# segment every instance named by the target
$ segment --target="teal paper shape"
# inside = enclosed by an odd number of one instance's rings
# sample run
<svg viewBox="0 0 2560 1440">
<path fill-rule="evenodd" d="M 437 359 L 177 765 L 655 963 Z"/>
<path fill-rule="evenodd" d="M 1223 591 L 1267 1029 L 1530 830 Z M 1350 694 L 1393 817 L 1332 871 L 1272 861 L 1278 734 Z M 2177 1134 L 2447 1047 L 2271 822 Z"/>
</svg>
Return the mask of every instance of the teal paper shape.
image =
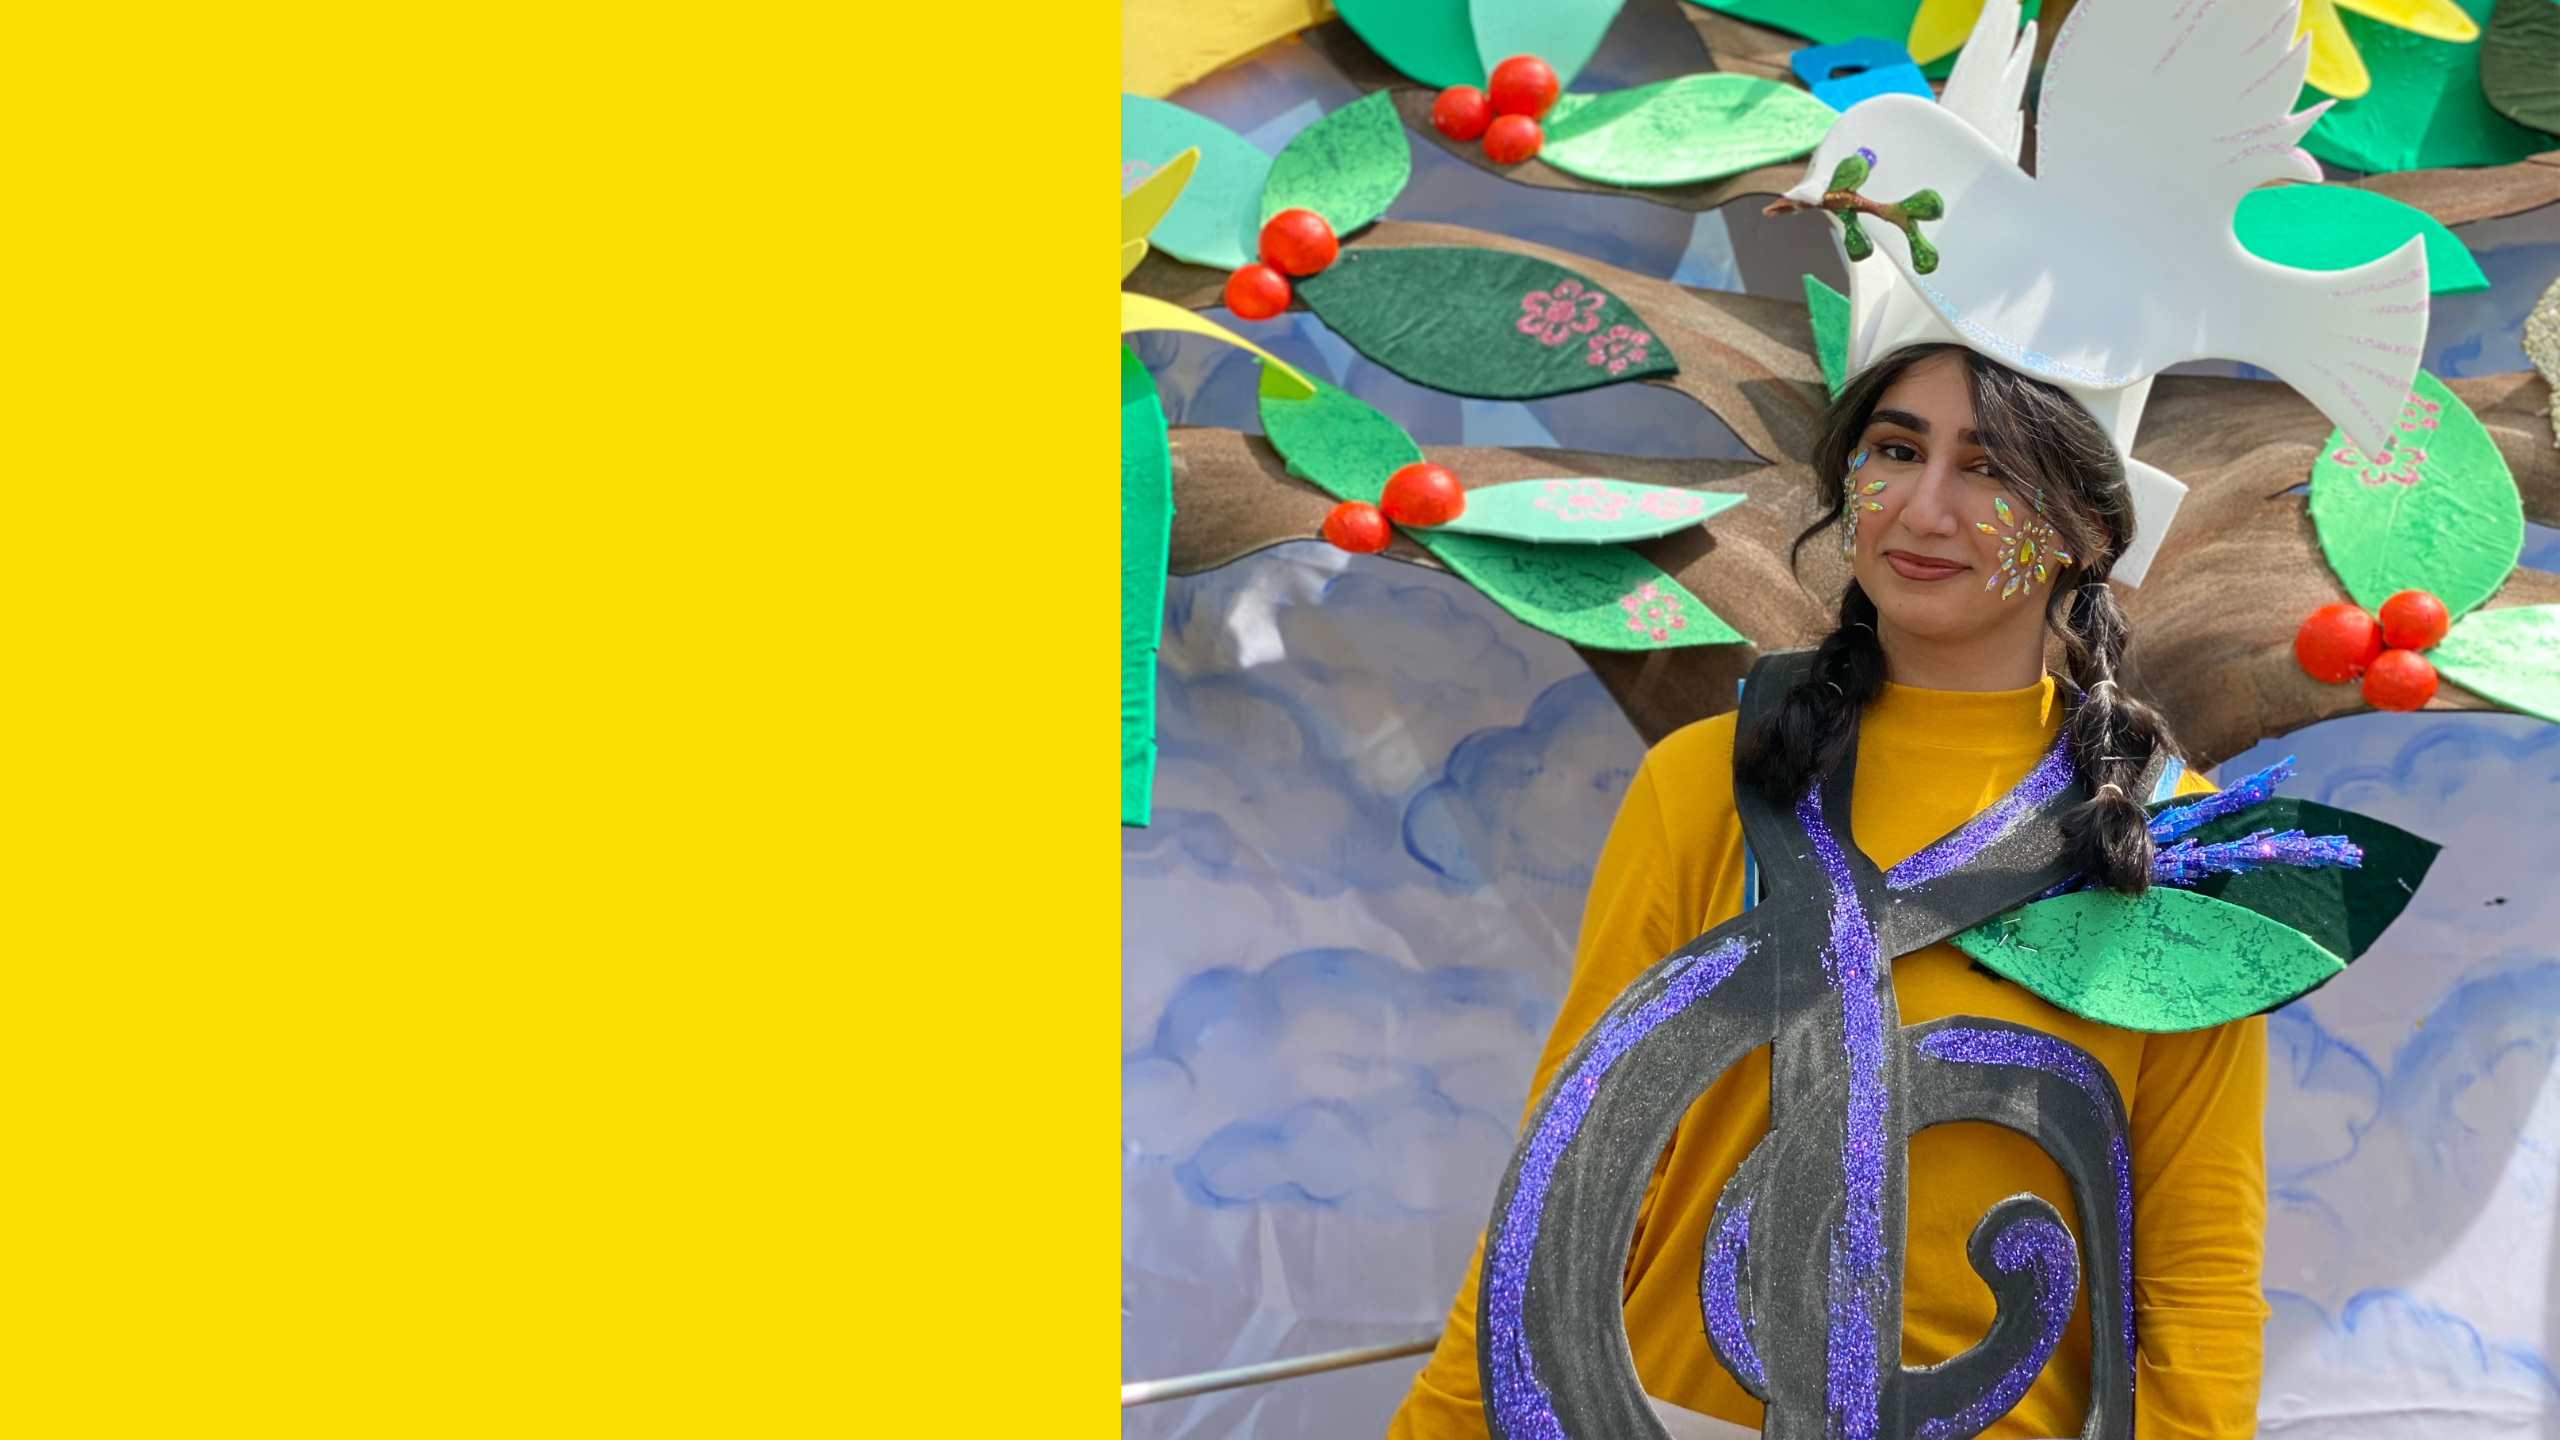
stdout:
<svg viewBox="0 0 2560 1440">
<path fill-rule="evenodd" d="M 1448 393 L 1479 399 L 1534 399 L 1678 372 L 1669 348 L 1630 305 L 1574 272 L 1539 258 L 1476 247 L 1365 247 L 1346 251 L 1326 270 L 1299 282 L 1296 294 L 1344 343 L 1403 378 Z"/>
<path fill-rule="evenodd" d="M 2108 890 L 2085 891 L 2028 904 L 1953 937 L 1952 943 L 1985 966 L 2067 1011 L 2118 1028 L 2150 1032 L 2187 1032 L 2258 1014 L 2306 993 L 2343 969 L 2343 961 L 2297 930 L 2237 905 L 2194 892 L 2155 886 L 2136 899 Z"/>
<path fill-rule="evenodd" d="M 1216 121 L 1164 101 L 1126 94 L 1121 97 L 1121 151 L 1125 189 L 1189 148 L 1198 147 L 1201 156 L 1180 197 L 1147 237 L 1150 246 L 1191 263 L 1231 270 L 1252 262 L 1258 252 L 1261 201 L 1273 162 L 1267 155 Z"/>
<path fill-rule="evenodd" d="M 1403 190 L 1411 171 L 1410 143 L 1390 92 L 1379 91 L 1334 111 L 1297 133 L 1273 162 L 1262 195 L 1258 224 L 1289 208 L 1305 208 L 1322 216 L 1338 237 L 1345 237 L 1381 216 Z"/>
<path fill-rule="evenodd" d="M 1393 67 L 1418 82 L 1438 89 L 1461 84 L 1483 87 L 1490 73 L 1479 57 L 1468 0 L 1337 0 L 1336 13 L 1357 35 Z"/>
<path fill-rule="evenodd" d="M 1604 478 L 1574 477 L 1515 481 L 1466 490 L 1464 512 L 1432 530 L 1435 534 L 1466 533 L 1536 544 L 1584 544 L 1625 543 L 1655 538 L 1694 526 L 1748 498 L 1740 494 L 1705 492 Z"/>
<path fill-rule="evenodd" d="M 2419 589 L 2433 593 L 2457 617 L 2485 602 L 2501 588 L 2520 556 L 2525 533 L 2521 498 L 2503 455 L 2467 406 L 2435 377 L 2422 371 L 2394 429 L 2391 447 L 2380 458 L 2368 458 L 2336 430 L 2314 462 L 2308 507 L 2325 556 L 2353 600 L 2371 612 L 2400 590 Z"/>
<path fill-rule="evenodd" d="M 1152 774 L 1156 757 L 1154 708 L 1156 657 L 1160 645 L 1173 508 L 1168 428 L 1150 373 L 1125 344 L 1121 348 L 1121 541 L 1120 550 L 1121 818 L 1124 825 L 1144 826 L 1150 822 Z"/>
<path fill-rule="evenodd" d="M 1624 0 L 1470 0 L 1468 8 L 1478 58 L 1487 76 L 1503 61 L 1518 55 L 1531 55 L 1545 62 L 1556 73 L 1560 85 L 1569 85 L 1593 56 Z"/>
<path fill-rule="evenodd" d="M 1561 95 L 1544 121 L 1545 139 L 1538 158 L 1555 168 L 1591 181 L 1635 187 L 1657 187 L 1703 182 L 1804 155 L 1817 146 L 1839 113 L 1801 89 L 1762 77 L 1709 72 L 1598 95 Z"/>
<path fill-rule="evenodd" d="M 1851 311 L 1848 298 L 1808 273 L 1803 280 L 1818 360 L 1829 392 L 1836 397 L 1845 382 Z"/>
<path fill-rule="evenodd" d="M 2509 709 L 2560 724 L 2560 606 L 2542 605 L 2478 611 L 2461 618 L 2437 647 L 2426 654 L 2443 678 Z"/>
<path fill-rule="evenodd" d="M 1690 0 L 1707 8 L 1766 27 L 1803 36 L 1819 44 L 1838 44 L 1861 36 L 1906 43 L 1921 0 L 1710 0 Z M 1944 79 L 1962 49 L 1958 49 L 1921 67 L 1927 78 Z M 2038 18 L 2041 0 L 2026 0 L 2021 6 L 2021 24 Z"/>
<path fill-rule="evenodd" d="M 2430 215 L 2385 195 L 2344 185 L 2288 185 L 2251 191 L 2241 198 L 2233 226 L 2242 246 L 2263 260 L 2307 270 L 2341 270 L 2363 265 L 2393 253 L 2414 236 L 2424 240 L 2431 294 L 2485 291 L 2490 284 L 2461 241 Z"/>
<path fill-rule="evenodd" d="M 2302 148 L 2333 164 L 2367 172 L 2509 164 L 2560 144 L 2549 136 L 2514 123 L 2488 104 L 2480 77 L 2481 41 L 2459 44 L 2427 38 L 2348 11 L 2339 17 L 2366 64 L 2372 85 L 2365 97 L 2337 101 L 2303 138 Z M 2495 0 L 2455 0 L 2485 30 Z M 2307 108 L 2331 98 L 2306 86 L 2296 108 Z"/>
</svg>

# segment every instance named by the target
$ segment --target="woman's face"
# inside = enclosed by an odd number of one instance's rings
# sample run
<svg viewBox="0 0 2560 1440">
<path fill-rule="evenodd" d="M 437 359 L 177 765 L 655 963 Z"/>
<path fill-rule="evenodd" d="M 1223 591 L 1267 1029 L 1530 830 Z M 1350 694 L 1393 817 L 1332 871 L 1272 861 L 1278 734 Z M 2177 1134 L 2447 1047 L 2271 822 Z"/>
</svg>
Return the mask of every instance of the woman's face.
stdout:
<svg viewBox="0 0 2560 1440">
<path fill-rule="evenodd" d="M 1887 627 L 1935 647 L 1984 645 L 2003 654 L 2019 646 L 2041 655 L 2044 603 L 2052 581 L 2067 561 L 2033 507 L 2001 480 L 1978 435 L 1962 356 L 1945 352 L 1918 363 L 1885 390 L 1853 454 L 1849 501 L 1856 519 L 1853 570 Z"/>
</svg>

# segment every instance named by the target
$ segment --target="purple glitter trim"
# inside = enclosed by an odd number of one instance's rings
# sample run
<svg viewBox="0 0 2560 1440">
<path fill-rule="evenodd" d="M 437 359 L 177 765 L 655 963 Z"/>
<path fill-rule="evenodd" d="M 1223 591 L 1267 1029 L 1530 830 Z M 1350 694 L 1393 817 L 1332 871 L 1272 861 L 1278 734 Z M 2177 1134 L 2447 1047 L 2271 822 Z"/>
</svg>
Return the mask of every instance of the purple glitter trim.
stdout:
<svg viewBox="0 0 2560 1440">
<path fill-rule="evenodd" d="M 2053 1036 L 2030 1032 L 1950 1028 L 1929 1033 L 1920 1040 L 1920 1052 L 1935 1058 L 1969 1064 L 2007 1065 L 2040 1070 L 2071 1082 L 2089 1098 L 2109 1129 L 2109 1160 L 2115 1183 L 2123 1341 L 2129 1373 L 2135 1363 L 2136 1346 L 2131 1275 L 2133 1216 L 2129 1147 L 2115 1108 L 2108 1103 L 2106 1081 L 2097 1061 L 2086 1052 Z"/>
<path fill-rule="evenodd" d="M 1829 1258 L 1826 1399 L 1832 1434 L 1844 1440 L 1871 1440 L 1878 1433 L 1881 1392 L 1874 1313 L 1890 1298 L 1883 1231 L 1886 1131 L 1886 1024 L 1878 991 L 1880 945 L 1858 896 L 1843 853 L 1824 822 L 1818 790 L 1808 792 L 1797 805 L 1797 818 L 1809 837 L 1832 892 L 1831 941 L 1823 956 L 1827 978 L 1840 994 L 1849 1082 L 1843 1154 L 1844 1218 L 1833 1236 Z"/>
<path fill-rule="evenodd" d="M 2064 741 L 2060 738 L 2020 784 L 1947 837 L 1893 866 L 1885 875 L 1888 888 L 1905 889 L 1932 881 L 1977 859 L 1981 852 L 2014 828 L 2070 784 L 2075 773 Z"/>
<path fill-rule="evenodd" d="M 2152 817 L 2147 828 L 2155 844 L 2164 844 L 2209 822 L 2270 799 L 2276 787 L 2292 777 L 2294 757 L 2289 757 L 2246 777 L 2224 791 L 2202 797 L 2194 803 L 2163 810 Z"/>
<path fill-rule="evenodd" d="M 1495 1383 L 1489 1399 L 1509 1440 L 1563 1440 L 1564 1432 L 1528 1348 L 1523 1315 L 1530 1264 L 1547 1195 L 1557 1165 L 1590 1110 L 1606 1072 L 1652 1030 L 1712 993 L 1746 958 L 1751 945 L 1737 937 L 1694 959 L 1673 974 L 1663 992 L 1632 1012 L 1608 1022 L 1596 1032 L 1590 1049 L 1557 1090 L 1524 1156 L 1499 1237 L 1484 1265 L 1488 1323 L 1484 1341 Z"/>
<path fill-rule="evenodd" d="M 1993 1386 L 1954 1415 L 1925 1421 L 1916 1432 L 1917 1440 L 1944 1440 L 1950 1436 L 1977 1432 L 2016 1407 L 2052 1355 L 2072 1312 L 2077 1286 L 2075 1243 L 2069 1231 L 2047 1219 L 2032 1216 L 2006 1227 L 1993 1242 L 1993 1263 L 2006 1274 L 2032 1267 L 2036 1275 L 2040 1329 L 2037 1344 L 2006 1371 Z"/>
<path fill-rule="evenodd" d="M 1755 1197 L 1745 1195 L 1727 1215 L 1715 1234 L 1705 1273 L 1702 1300 L 1708 1329 L 1720 1354 L 1738 1366 L 1737 1374 L 1755 1388 L 1766 1389 L 1765 1371 L 1750 1338 L 1751 1323 L 1739 1312 L 1737 1267 L 1749 1240 L 1749 1221 Z"/>
<path fill-rule="evenodd" d="M 2203 845 L 2186 838 L 2155 852 L 2150 874 L 2154 884 L 2187 886 L 2215 874 L 2244 874 L 2268 865 L 2308 868 L 2360 868 L 2364 852 L 2344 835 L 2310 836 L 2299 830 L 2283 831 L 2262 830 L 2242 839 Z"/>
</svg>

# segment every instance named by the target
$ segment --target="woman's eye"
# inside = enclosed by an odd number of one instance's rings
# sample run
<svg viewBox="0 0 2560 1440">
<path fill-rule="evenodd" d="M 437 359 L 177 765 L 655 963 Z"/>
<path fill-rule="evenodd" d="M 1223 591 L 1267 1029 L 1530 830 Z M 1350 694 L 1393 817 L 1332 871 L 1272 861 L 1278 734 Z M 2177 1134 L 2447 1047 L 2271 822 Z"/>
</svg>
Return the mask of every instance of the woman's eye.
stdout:
<svg viewBox="0 0 2560 1440">
<path fill-rule="evenodd" d="M 1885 457 L 1898 463 L 1913 463 L 1920 458 L 1917 450 L 1912 446 L 1898 442 L 1888 442 L 1877 447 L 1879 453 Z"/>
</svg>

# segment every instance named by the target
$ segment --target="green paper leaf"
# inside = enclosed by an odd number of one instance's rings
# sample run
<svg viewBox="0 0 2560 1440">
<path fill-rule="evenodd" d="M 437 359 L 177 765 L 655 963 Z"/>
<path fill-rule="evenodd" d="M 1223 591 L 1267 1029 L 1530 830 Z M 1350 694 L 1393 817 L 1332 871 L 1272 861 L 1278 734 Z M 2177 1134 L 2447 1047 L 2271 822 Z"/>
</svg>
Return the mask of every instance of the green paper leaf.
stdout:
<svg viewBox="0 0 2560 1440">
<path fill-rule="evenodd" d="M 2243 874 L 2209 876 L 2192 887 L 2195 893 L 2236 905 L 2299 931 L 2331 954 L 2350 962 L 2368 950 L 2408 904 L 2442 847 L 2371 817 L 2306 800 L 2280 796 L 2199 826 L 2185 837 L 2203 845 L 2235 841 L 2261 831 L 2299 830 L 2310 835 L 2343 835 L 2364 850 L 2363 864 L 2359 868 L 2270 866 Z"/>
<path fill-rule="evenodd" d="M 2344 968 L 2340 959 L 2300 932 L 2247 909 L 2197 893 L 2155 886 L 2136 900 L 2102 889 L 2033 902 L 1953 937 L 1952 943 L 1985 966 L 2071 1013 L 2124 1029 L 2152 1032 L 2188 1032 L 2263 1012 L 2311 990 Z"/>
<path fill-rule="evenodd" d="M 2479 44 L 2479 78 L 2487 105 L 2515 123 L 2541 132 L 2560 132 L 2560 5 L 2547 0 L 2498 0 Z"/>
<path fill-rule="evenodd" d="M 1805 154 L 1817 146 L 1839 113 L 1801 89 L 1762 77 L 1709 72 L 1598 95 L 1561 95 L 1544 120 L 1545 141 L 1538 157 L 1552 167 L 1588 180 L 1638 187 L 1687 184 L 1723 177 Z"/>
<path fill-rule="evenodd" d="M 2291 185 L 2250 191 L 2239 202 L 2233 227 L 2243 247 L 2263 260 L 2309 270 L 2340 270 L 2362 265 L 2393 253 L 2414 236 L 2424 239 L 2431 294 L 2487 290 L 2490 284 L 2461 241 L 2431 215 L 2382 194 L 2339 185 Z M 2559 13 L 2551 0 L 2536 0 Z"/>
<path fill-rule="evenodd" d="M 1811 320 L 1816 352 L 1829 392 L 1836 397 L 1845 382 L 1851 312 L 1848 299 L 1808 273 L 1804 278 L 1804 287 Z"/>
<path fill-rule="evenodd" d="M 1156 656 L 1160 643 L 1173 508 L 1167 423 L 1150 373 L 1126 345 L 1121 347 L 1121 544 L 1120 548 L 1121 818 L 1125 825 L 1147 825 L 1151 818 L 1151 785 L 1155 759 L 1154 714 Z"/>
<path fill-rule="evenodd" d="M 1461 84 L 1484 87 L 1489 73 L 1478 56 L 1468 0 L 1337 0 L 1336 13 L 1357 35 L 1391 65 L 1418 82 L 1440 89 Z"/>
<path fill-rule="evenodd" d="M 2421 372 L 2382 461 L 2367 460 L 2340 431 L 2333 431 L 2311 473 L 2309 506 L 2326 558 L 2356 603 L 2373 612 L 2394 592 L 2417 588 L 2435 594 L 2455 617 L 2478 606 L 2499 590 L 2522 552 L 2524 522 L 2519 492 L 2495 443 L 2465 404 L 2430 373 Z"/>
<path fill-rule="evenodd" d="M 1567 269 L 1534 257 L 1472 247 L 1368 248 L 1347 250 L 1327 269 L 1298 283 L 1297 294 L 1338 336 L 1363 355 L 1408 380 L 1455 395 L 1487 399 L 1533 399 L 1679 371 L 1668 349 L 1629 305 Z"/>
<path fill-rule="evenodd" d="M 1863 35 L 1905 44 L 1920 8 L 1920 0 L 1692 0 L 1703 7 L 1773 29 L 1805 37 L 1818 44 L 1835 44 Z M 1921 66 L 1925 78 L 1945 80 L 1962 47 Z M 2039 17 L 2040 0 L 2025 0 L 2021 7 L 2021 24 Z"/>
<path fill-rule="evenodd" d="M 1620 545 L 1542 546 L 1433 528 L 1405 528 L 1404 533 L 1522 622 L 1577 644 L 1612 650 L 1648 650 L 1745 641 L 1675 579 Z M 1335 387 L 1317 381 L 1314 399 L 1294 400 L 1275 394 L 1266 380 L 1259 401 L 1265 434 L 1291 472 L 1341 500 L 1376 502 L 1393 470 L 1422 458 L 1421 450 L 1395 422 Z"/>
<path fill-rule="evenodd" d="M 1575 477 L 1508 482 L 1465 491 L 1465 509 L 1459 517 L 1429 529 L 1435 534 L 1464 533 L 1538 544 L 1587 544 L 1622 543 L 1650 539 L 1688 528 L 1745 501 L 1745 495 L 1696 491 L 1619 480 Z"/>
<path fill-rule="evenodd" d="M 1191 263 L 1231 270 L 1252 262 L 1258 250 L 1259 204 L 1273 163 L 1269 157 L 1234 132 L 1202 115 L 1160 100 L 1125 94 L 1121 98 L 1121 151 L 1124 187 L 1170 162 L 1185 149 L 1199 148 L 1197 168 L 1171 209 L 1147 236 L 1150 245 Z"/>
<path fill-rule="evenodd" d="M 2461 618 L 2428 657 L 2443 678 L 2511 710 L 2560 723 L 2560 606 L 2543 605 L 2478 611 Z"/>
<path fill-rule="evenodd" d="M 2560 144 L 2548 136 L 2518 125 L 2491 108 L 2481 89 L 2482 42 L 2460 44 L 2430 39 L 2351 12 L 2342 12 L 2341 21 L 2367 65 L 2372 88 L 2361 98 L 2338 101 L 2308 132 L 2301 145 L 2321 160 L 2367 172 L 2458 166 L 2489 166 L 2509 164 Z M 2455 0 L 2476 21 L 2488 20 L 2493 0 Z M 2305 86 L 2297 108 L 2306 108 L 2330 98 Z"/>
<path fill-rule="evenodd" d="M 1523 54 L 1540 58 L 1556 73 L 1560 85 L 1569 85 L 1589 61 L 1621 7 L 1623 0 L 1471 0 L 1468 11 L 1478 57 L 1487 74 L 1504 60 Z"/>
<path fill-rule="evenodd" d="M 1257 227 L 1285 209 L 1304 208 L 1321 215 L 1341 238 L 1380 217 L 1403 190 L 1411 173 L 1411 146 L 1389 91 L 1379 91 L 1334 111 L 1297 133 L 1273 162 L 1263 192 Z"/>
</svg>

